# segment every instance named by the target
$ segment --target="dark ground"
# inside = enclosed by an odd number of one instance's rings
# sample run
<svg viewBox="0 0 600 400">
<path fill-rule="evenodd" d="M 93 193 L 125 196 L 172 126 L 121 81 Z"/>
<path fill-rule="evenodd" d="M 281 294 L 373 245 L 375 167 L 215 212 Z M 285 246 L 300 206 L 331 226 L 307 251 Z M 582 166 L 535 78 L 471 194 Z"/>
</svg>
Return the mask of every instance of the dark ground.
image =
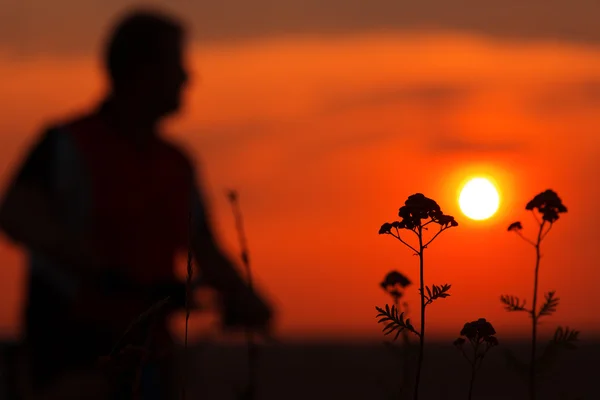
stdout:
<svg viewBox="0 0 600 400">
<path fill-rule="evenodd" d="M 270 345 L 260 349 L 258 399 L 289 400 L 346 399 L 399 399 L 393 393 L 402 374 L 399 368 L 400 363 L 385 346 L 379 343 L 367 344 L 343 344 L 311 343 L 301 344 Z M 189 399 L 235 399 L 235 388 L 242 389 L 246 380 L 246 349 L 242 347 L 207 345 L 189 349 L 190 362 Z M 559 359 L 560 363 L 554 376 L 541 384 L 538 399 L 543 400 L 553 400 L 600 399 L 597 388 L 600 384 L 600 341 L 594 342 L 582 342 L 577 350 L 563 353 Z M 421 396 L 422 400 L 466 399 L 470 374 L 469 366 L 452 345 L 431 343 L 426 351 Z M 497 400 L 502 399 L 526 399 L 526 385 L 519 380 L 518 376 L 506 367 L 503 349 L 510 348 L 525 361 L 529 350 L 528 344 L 505 343 L 488 353 L 476 383 L 473 399 Z M 0 399 L 7 398 L 0 391 Z"/>
<path fill-rule="evenodd" d="M 399 399 L 393 393 L 402 373 L 398 368 L 400 362 L 395 359 L 390 350 L 379 343 L 357 345 L 305 344 L 271 346 L 262 349 L 259 362 L 259 399 L 287 400 L 326 399 Z M 581 343 L 579 349 L 562 353 L 559 359 L 560 364 L 553 375 L 540 385 L 539 400 L 551 400 L 600 399 L 597 388 L 600 383 L 600 341 L 593 343 Z M 193 350 L 196 354 L 190 388 L 198 399 L 201 393 L 212 399 L 235 399 L 232 388 L 244 385 L 246 371 L 245 350 L 241 348 L 207 347 Z M 470 374 L 469 365 L 452 345 L 430 344 L 426 351 L 421 399 L 466 399 Z M 490 350 L 479 373 L 474 392 L 473 399 L 524 399 L 528 387 L 506 365 L 503 349 L 510 348 L 525 361 L 529 352 L 529 346 L 525 344 L 507 344 Z"/>
</svg>

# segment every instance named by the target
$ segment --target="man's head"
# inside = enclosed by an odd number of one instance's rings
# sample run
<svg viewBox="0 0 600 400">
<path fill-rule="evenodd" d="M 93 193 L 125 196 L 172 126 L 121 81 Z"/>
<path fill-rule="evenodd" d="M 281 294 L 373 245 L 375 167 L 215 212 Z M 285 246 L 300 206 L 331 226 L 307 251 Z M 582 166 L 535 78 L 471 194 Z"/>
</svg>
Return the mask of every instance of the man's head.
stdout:
<svg viewBox="0 0 600 400">
<path fill-rule="evenodd" d="M 135 102 L 145 112 L 155 117 L 161 117 L 177 111 L 180 107 L 182 89 L 187 80 L 183 59 L 184 31 L 182 25 L 174 19 L 153 11 L 137 11 L 128 14 L 117 23 L 108 41 L 105 56 L 105 65 L 108 71 L 113 95 Z"/>
</svg>

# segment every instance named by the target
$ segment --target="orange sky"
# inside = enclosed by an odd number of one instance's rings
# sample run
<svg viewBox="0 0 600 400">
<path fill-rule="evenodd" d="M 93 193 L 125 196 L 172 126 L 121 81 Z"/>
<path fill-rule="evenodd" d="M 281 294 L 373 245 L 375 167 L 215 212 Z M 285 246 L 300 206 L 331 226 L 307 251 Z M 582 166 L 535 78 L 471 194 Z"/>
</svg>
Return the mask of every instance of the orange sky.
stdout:
<svg viewBox="0 0 600 400">
<path fill-rule="evenodd" d="M 600 333 L 600 324 L 592 311 L 600 307 L 600 298 L 591 295 L 600 276 L 597 266 L 600 253 L 594 231 L 600 219 L 596 201 L 600 193 L 594 172 L 599 170 L 600 49 L 561 42 L 511 42 L 446 32 L 383 34 L 359 34 L 315 39 L 302 37 L 195 46 L 189 59 L 197 77 L 189 91 L 185 114 L 167 126 L 174 137 L 188 146 L 192 155 L 202 161 L 220 236 L 227 250 L 237 251 L 232 217 L 222 190 L 232 187 L 239 189 L 257 279 L 279 304 L 279 332 L 285 336 L 379 336 L 374 307 L 389 300 L 377 284 L 390 269 L 398 269 L 417 282 L 419 260 L 392 238 L 376 235 L 381 223 L 393 220 L 407 196 L 419 191 L 437 200 L 445 212 L 456 216 L 460 226 L 443 234 L 426 254 L 426 284 L 452 283 L 452 296 L 431 306 L 427 312 L 430 336 L 455 337 L 465 321 L 486 316 L 502 337 L 530 331 L 527 317 L 505 313 L 497 298 L 505 292 L 531 300 L 534 250 L 505 229 L 511 221 L 522 219 L 526 234 L 533 234 L 532 218 L 523 211 L 526 201 L 547 187 L 557 191 L 570 211 L 559 220 L 543 247 L 540 289 L 556 289 L 562 300 L 558 313 L 542 325 L 542 330 L 552 330 L 556 324 L 566 324 L 589 333 Z M 44 55 L 18 59 L 0 51 L 0 75 L 9 78 L 0 81 L 0 184 L 4 186 L 14 164 L 44 124 L 90 106 L 102 93 L 103 79 L 94 56 Z M 486 222 L 469 222 L 458 210 L 456 190 L 465 178 L 481 172 L 494 176 L 502 193 L 502 207 L 497 216 Z M 4 243 L 1 249 L 0 331 L 17 332 L 24 272 L 18 254 Z M 416 311 L 418 298 L 414 286 L 407 297 Z"/>
</svg>

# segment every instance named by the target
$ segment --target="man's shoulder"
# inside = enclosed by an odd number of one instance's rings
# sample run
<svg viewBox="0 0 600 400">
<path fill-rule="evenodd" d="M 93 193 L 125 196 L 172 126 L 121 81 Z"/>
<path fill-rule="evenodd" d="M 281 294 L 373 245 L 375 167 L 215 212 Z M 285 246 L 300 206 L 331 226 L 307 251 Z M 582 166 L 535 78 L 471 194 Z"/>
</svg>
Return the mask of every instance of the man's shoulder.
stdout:
<svg viewBox="0 0 600 400">
<path fill-rule="evenodd" d="M 77 135 L 90 132 L 97 131 L 99 127 L 100 121 L 96 113 L 92 112 L 86 112 L 73 115 L 54 120 L 44 125 L 42 129 L 43 135 L 55 137 L 64 136 L 75 134 Z"/>
<path fill-rule="evenodd" d="M 101 130 L 101 119 L 97 112 L 89 112 L 84 114 L 80 114 L 63 120 L 61 124 L 57 125 L 57 129 L 76 135 L 90 133 Z"/>
<path fill-rule="evenodd" d="M 55 119 L 46 123 L 39 128 L 38 134 L 34 136 L 28 150 L 29 158 L 46 162 L 53 160 L 58 148 L 62 148 L 66 145 L 72 142 L 71 133 L 78 130 L 85 131 L 85 127 L 93 123 L 93 115 L 91 113 L 69 118 Z"/>
</svg>

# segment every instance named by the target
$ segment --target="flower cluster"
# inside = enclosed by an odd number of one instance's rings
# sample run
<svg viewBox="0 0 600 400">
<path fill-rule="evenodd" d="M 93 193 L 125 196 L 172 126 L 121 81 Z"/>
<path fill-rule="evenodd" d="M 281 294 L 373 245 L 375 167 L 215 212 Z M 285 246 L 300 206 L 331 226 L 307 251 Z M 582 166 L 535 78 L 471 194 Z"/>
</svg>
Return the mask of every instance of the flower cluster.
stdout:
<svg viewBox="0 0 600 400">
<path fill-rule="evenodd" d="M 410 196 L 405 202 L 405 205 L 399 209 L 399 217 L 401 217 L 401 221 L 396 221 L 392 223 L 384 223 L 379 232 L 381 234 L 390 233 L 392 228 L 399 229 L 405 229 L 414 230 L 415 228 L 423 226 L 421 221 L 429 218 L 434 222 L 445 228 L 452 226 L 458 226 L 458 224 L 452 216 L 446 215 L 442 212 L 439 205 L 432 199 L 425 197 L 421 192 Z"/>
<path fill-rule="evenodd" d="M 518 221 L 516 222 L 514 222 L 509 225 L 508 229 L 509 233 L 511 231 L 519 231 L 523 229 L 522 223 Z"/>
<path fill-rule="evenodd" d="M 537 239 L 531 240 L 522 234 L 523 225 L 519 222 L 514 222 L 508 226 L 508 231 L 515 233 L 536 249 L 536 254 L 532 305 L 531 309 L 525 308 L 525 301 L 511 295 L 503 295 L 499 298 L 508 312 L 527 312 L 531 317 L 532 327 L 531 348 L 531 360 L 529 366 L 529 393 L 532 400 L 536 400 L 536 381 L 539 374 L 539 368 L 544 366 L 547 362 L 546 355 L 554 351 L 551 346 L 553 342 L 546 349 L 541 358 L 536 357 L 537 337 L 537 328 L 540 318 L 548 316 L 556 312 L 560 299 L 555 296 L 556 291 L 549 291 L 544 295 L 545 300 L 541 307 L 537 308 L 539 270 L 541 257 L 540 248 L 542 242 L 550 231 L 553 225 L 559 218 L 560 214 L 567 212 L 567 208 L 563 203 L 560 197 L 552 190 L 548 189 L 538 194 L 526 204 L 525 209 L 532 212 L 536 220 L 538 227 Z M 565 342 L 573 342 L 577 339 L 576 334 Z M 541 221 L 537 214 L 541 215 Z"/>
<path fill-rule="evenodd" d="M 401 298 L 403 294 L 402 290 L 411 284 L 410 280 L 398 271 L 391 271 L 386 275 L 384 279 L 379 285 L 395 299 L 397 300 Z"/>
<path fill-rule="evenodd" d="M 484 342 L 490 347 L 497 346 L 499 342 L 495 336 L 496 332 L 491 323 L 482 318 L 481 318 L 476 321 L 466 323 L 460 333 L 460 335 L 465 337 L 474 344 L 480 344 Z M 466 342 L 465 338 L 460 337 L 454 341 L 454 346 L 461 347 Z"/>
<path fill-rule="evenodd" d="M 420 193 L 416 193 L 408 197 L 404 204 L 399 210 L 398 214 L 401 220 L 390 223 L 386 222 L 381 227 L 378 233 L 390 235 L 399 241 L 419 257 L 420 278 L 419 287 L 421 302 L 421 318 L 419 331 L 410 323 L 410 319 L 404 319 L 404 312 L 398 312 L 398 297 L 402 295 L 401 290 L 392 289 L 394 286 L 401 289 L 405 285 L 409 284 L 408 280 L 399 274 L 391 273 L 381 285 L 385 289 L 394 297 L 395 303 L 391 308 L 386 304 L 385 309 L 376 306 L 378 322 L 386 325 L 383 330 L 386 335 L 396 331 L 396 339 L 401 332 L 411 332 L 419 337 L 419 354 L 415 376 L 416 380 L 414 389 L 415 399 L 418 398 L 425 339 L 426 314 L 425 309 L 433 301 L 439 298 L 444 298 L 449 296 L 450 285 L 433 286 L 433 290 L 424 284 L 424 251 L 443 231 L 459 225 L 453 217 L 444 214 L 437 202 Z M 401 228 L 412 232 L 418 237 L 418 245 L 412 246 L 401 237 Z M 424 234 L 428 225 L 434 223 L 440 228 L 429 240 L 424 240 Z"/>
<path fill-rule="evenodd" d="M 555 191 L 549 190 L 549 189 L 535 196 L 526 206 L 526 210 L 532 210 L 536 209 L 542 216 L 543 220 L 548 222 L 553 223 L 558 219 L 560 213 L 566 213 L 567 209 L 562 202 Z"/>
<path fill-rule="evenodd" d="M 478 320 L 466 323 L 460 333 L 461 336 L 453 342 L 456 347 L 471 366 L 471 378 L 469 386 L 469 393 L 468 400 L 472 399 L 474 383 L 478 369 L 480 368 L 487 353 L 490 349 L 498 345 L 498 339 L 494 336 L 496 332 L 491 323 L 482 318 Z M 471 342 L 472 356 L 468 355 L 463 346 L 467 339 Z"/>
</svg>

